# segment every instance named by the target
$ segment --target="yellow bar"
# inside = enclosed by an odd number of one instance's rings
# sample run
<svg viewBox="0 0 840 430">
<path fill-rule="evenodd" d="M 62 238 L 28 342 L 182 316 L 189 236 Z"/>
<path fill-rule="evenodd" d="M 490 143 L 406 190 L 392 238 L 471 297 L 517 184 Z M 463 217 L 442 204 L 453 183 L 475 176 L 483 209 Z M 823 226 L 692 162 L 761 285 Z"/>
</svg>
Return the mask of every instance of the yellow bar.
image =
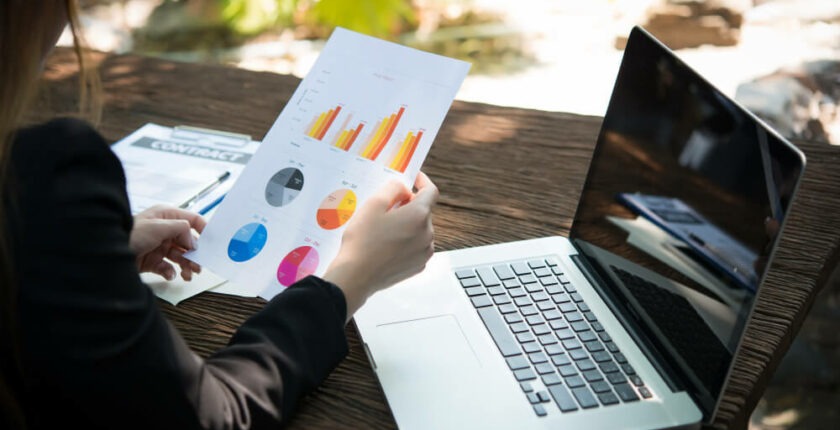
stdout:
<svg viewBox="0 0 840 430">
<path fill-rule="evenodd" d="M 334 110 L 335 109 L 330 109 L 325 115 L 324 119 L 319 125 L 317 129 L 313 134 L 312 137 L 317 138 L 318 138 L 323 130 L 326 126 L 333 114 Z"/>
<path fill-rule="evenodd" d="M 398 154 L 394 158 L 390 166 L 388 166 L 396 171 L 396 166 L 399 166 L 402 161 L 407 154 L 410 145 L 413 139 L 413 132 L 409 132 L 406 137 L 402 145 Z"/>
<path fill-rule="evenodd" d="M 384 131 L 387 127 L 390 122 L 393 118 L 393 116 L 389 118 L 384 120 L 383 120 L 379 128 L 373 138 L 369 142 L 362 156 L 367 158 L 370 154 L 374 150 Z"/>
<path fill-rule="evenodd" d="M 312 129 L 307 133 L 310 137 L 314 137 L 316 134 L 315 132 L 318 130 L 323 123 L 326 117 L 326 113 L 321 113 L 318 119 Z"/>
<path fill-rule="evenodd" d="M 383 121 L 381 121 L 373 128 L 369 130 L 371 132 L 367 135 L 368 141 L 368 143 L 363 145 L 359 145 L 358 148 L 359 148 L 358 155 L 361 155 L 360 156 L 367 150 L 368 146 L 377 132 L 377 131 L 381 126 Z"/>
<path fill-rule="evenodd" d="M 308 135 L 310 135 L 311 131 L 316 123 L 317 123 L 318 117 L 316 116 L 314 117 L 313 117 L 311 121 L 307 126 L 305 130 L 305 134 Z"/>
<path fill-rule="evenodd" d="M 335 146 L 342 149 L 344 141 L 345 140 L 348 134 L 348 130 L 344 130 L 341 134 L 334 146 Z"/>
</svg>

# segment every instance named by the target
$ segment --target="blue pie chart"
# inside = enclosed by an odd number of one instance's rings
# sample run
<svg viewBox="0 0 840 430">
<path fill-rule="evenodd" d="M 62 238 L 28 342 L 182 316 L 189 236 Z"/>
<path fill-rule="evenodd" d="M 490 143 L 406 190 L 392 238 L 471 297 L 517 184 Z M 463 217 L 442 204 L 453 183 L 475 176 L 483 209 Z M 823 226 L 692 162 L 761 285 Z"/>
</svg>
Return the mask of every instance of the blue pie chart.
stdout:
<svg viewBox="0 0 840 430">
<path fill-rule="evenodd" d="M 228 247 L 228 255 L 230 259 L 236 262 L 244 262 L 256 256 L 263 248 L 267 239 L 267 229 L 262 223 L 251 223 L 239 228 L 231 240 Z"/>
</svg>

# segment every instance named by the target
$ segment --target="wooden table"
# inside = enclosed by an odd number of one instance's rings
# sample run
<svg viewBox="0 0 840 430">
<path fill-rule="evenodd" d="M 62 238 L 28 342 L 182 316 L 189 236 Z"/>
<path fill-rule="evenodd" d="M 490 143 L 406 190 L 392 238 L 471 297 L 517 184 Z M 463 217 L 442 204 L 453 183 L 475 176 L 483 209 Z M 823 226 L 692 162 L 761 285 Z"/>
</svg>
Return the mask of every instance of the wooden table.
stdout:
<svg viewBox="0 0 840 430">
<path fill-rule="evenodd" d="M 440 202 L 434 213 L 438 251 L 568 233 L 600 124 L 600 118 L 460 102 L 454 103 L 423 168 L 441 188 Z M 797 141 L 808 157 L 807 171 L 789 222 L 748 330 L 744 351 L 740 354 L 714 427 L 744 428 L 768 380 L 798 330 L 814 298 L 840 260 L 840 148 Z M 105 93 L 105 110 L 100 130 L 109 141 L 116 141 L 149 121 L 168 126 L 183 124 L 221 129 L 263 137 L 300 81 L 290 76 L 245 71 L 225 67 L 176 63 L 141 57 L 97 55 Z M 290 428 L 394 428 L 395 423 L 360 343 L 352 323 L 346 331 L 351 350 L 347 358 L 316 391 L 300 402 L 298 414 L 290 422 Z M 160 301 L 160 306 L 198 353 L 205 356 L 222 347 L 240 324 L 264 305 L 263 300 L 204 293 L 175 307 Z M 33 123 L 76 112 L 77 88 L 75 63 L 71 51 L 59 49 L 49 59 L 45 72 L 46 83 L 29 119 Z"/>
</svg>

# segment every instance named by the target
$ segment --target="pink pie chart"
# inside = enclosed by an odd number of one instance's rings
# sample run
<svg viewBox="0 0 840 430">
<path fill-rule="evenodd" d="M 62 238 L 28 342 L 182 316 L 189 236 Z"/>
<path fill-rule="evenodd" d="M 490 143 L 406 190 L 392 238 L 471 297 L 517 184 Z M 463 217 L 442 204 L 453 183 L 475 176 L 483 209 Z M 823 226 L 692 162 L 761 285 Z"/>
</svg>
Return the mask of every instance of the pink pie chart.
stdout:
<svg viewBox="0 0 840 430">
<path fill-rule="evenodd" d="M 316 250 L 310 246 L 301 246 L 288 253 L 281 262 L 277 271 L 277 279 L 283 286 L 289 286 L 305 277 L 313 274 L 317 269 L 319 261 L 319 256 Z"/>
</svg>

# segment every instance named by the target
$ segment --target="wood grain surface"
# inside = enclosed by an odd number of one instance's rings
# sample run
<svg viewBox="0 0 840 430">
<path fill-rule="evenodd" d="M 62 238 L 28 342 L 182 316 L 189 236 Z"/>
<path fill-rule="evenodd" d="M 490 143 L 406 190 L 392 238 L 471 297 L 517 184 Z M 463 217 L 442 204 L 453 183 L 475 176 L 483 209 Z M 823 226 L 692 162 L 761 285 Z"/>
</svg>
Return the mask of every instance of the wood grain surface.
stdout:
<svg viewBox="0 0 840 430">
<path fill-rule="evenodd" d="M 441 189 L 441 200 L 434 213 L 438 251 L 568 233 L 600 124 L 600 118 L 455 101 L 423 168 Z M 840 240 L 840 148 L 797 141 L 808 157 L 808 166 L 792 214 L 751 321 L 744 344 L 713 426 L 719 428 L 744 428 L 769 379 L 798 330 L 816 294 L 837 265 Z M 245 133 L 261 140 L 300 81 L 290 76 L 245 71 L 226 67 L 177 63 L 134 56 L 96 55 L 103 83 L 105 108 L 100 130 L 109 141 L 116 141 L 148 122 L 171 126 L 185 124 Z M 289 428 L 395 428 L 395 422 L 362 348 L 353 323 L 346 330 L 350 348 L 349 356 L 317 390 L 302 400 Z M 236 328 L 264 305 L 264 301 L 203 292 L 175 307 L 161 301 L 160 306 L 195 351 L 204 356 L 224 346 Z M 45 81 L 28 121 L 35 123 L 76 112 L 78 99 L 77 69 L 71 51 L 58 48 L 49 59 L 45 71 Z"/>
</svg>

